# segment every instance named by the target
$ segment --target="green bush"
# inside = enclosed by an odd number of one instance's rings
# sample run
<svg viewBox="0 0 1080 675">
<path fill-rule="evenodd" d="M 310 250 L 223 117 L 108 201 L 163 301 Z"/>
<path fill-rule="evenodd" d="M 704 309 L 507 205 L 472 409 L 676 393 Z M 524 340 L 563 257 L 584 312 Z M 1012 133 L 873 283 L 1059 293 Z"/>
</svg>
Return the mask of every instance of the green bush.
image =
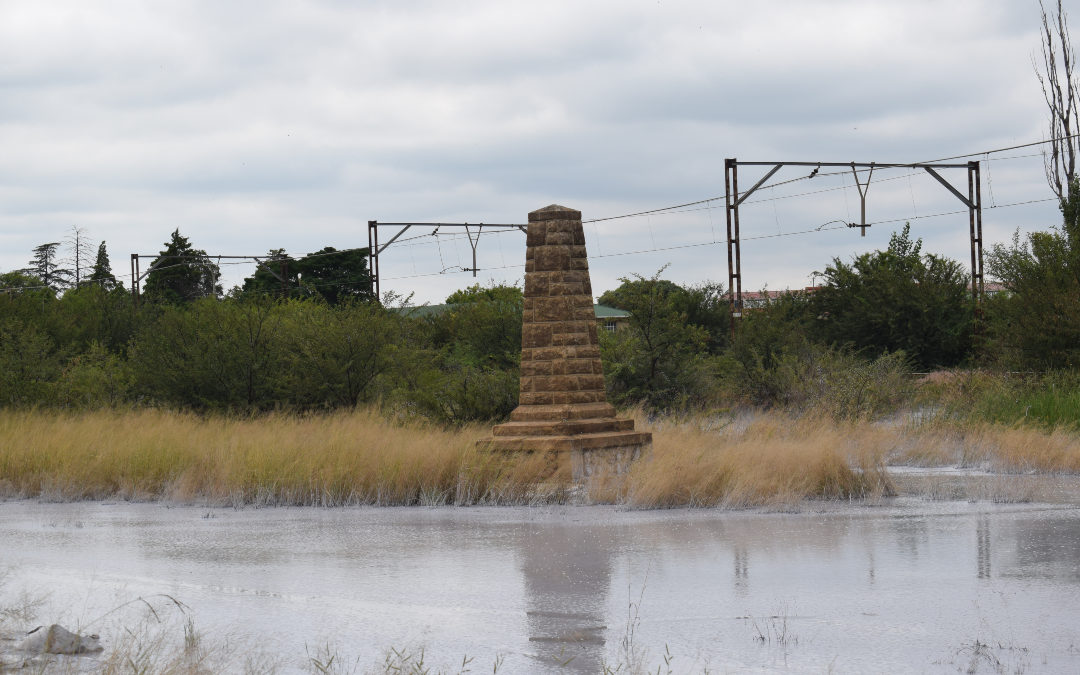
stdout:
<svg viewBox="0 0 1080 675">
<path fill-rule="evenodd" d="M 63 406 L 85 409 L 94 409 L 106 407 L 114 407 L 130 402 L 133 390 L 134 376 L 127 361 L 116 354 L 109 351 L 99 343 L 93 342 L 88 350 L 72 359 L 64 369 L 57 383 L 56 392 L 57 403 Z"/>
</svg>

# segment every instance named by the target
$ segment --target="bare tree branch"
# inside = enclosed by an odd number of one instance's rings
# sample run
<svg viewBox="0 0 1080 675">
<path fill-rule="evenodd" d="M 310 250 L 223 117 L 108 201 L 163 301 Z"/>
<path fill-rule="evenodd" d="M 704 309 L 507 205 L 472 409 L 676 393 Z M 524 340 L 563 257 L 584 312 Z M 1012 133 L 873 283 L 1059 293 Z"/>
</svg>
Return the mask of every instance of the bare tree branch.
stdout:
<svg viewBox="0 0 1080 675">
<path fill-rule="evenodd" d="M 1050 151 L 1044 154 L 1045 171 L 1048 183 L 1060 201 L 1068 198 L 1070 187 L 1076 176 L 1076 164 L 1078 152 L 1078 140 L 1072 136 L 1080 130 L 1080 108 L 1074 71 L 1075 57 L 1062 0 L 1057 0 L 1054 16 L 1048 15 L 1043 0 L 1039 0 L 1042 25 L 1042 41 L 1041 45 L 1042 69 L 1036 68 L 1036 72 L 1049 113 Z"/>
</svg>

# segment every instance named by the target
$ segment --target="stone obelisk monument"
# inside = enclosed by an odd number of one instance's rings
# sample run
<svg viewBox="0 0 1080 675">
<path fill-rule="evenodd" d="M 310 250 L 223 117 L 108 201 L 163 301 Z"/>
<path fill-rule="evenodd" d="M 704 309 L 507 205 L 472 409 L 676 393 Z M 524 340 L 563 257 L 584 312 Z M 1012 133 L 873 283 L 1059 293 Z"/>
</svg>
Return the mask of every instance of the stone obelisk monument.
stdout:
<svg viewBox="0 0 1080 675">
<path fill-rule="evenodd" d="M 635 431 L 633 419 L 619 419 L 606 399 L 584 235 L 579 211 L 552 204 L 529 214 L 526 257 L 519 406 L 512 413 L 509 422 L 493 427 L 493 438 L 482 443 L 495 450 L 550 453 L 560 466 L 568 462 L 575 479 L 595 474 L 603 468 L 618 472 L 651 445 L 651 433 Z"/>
</svg>

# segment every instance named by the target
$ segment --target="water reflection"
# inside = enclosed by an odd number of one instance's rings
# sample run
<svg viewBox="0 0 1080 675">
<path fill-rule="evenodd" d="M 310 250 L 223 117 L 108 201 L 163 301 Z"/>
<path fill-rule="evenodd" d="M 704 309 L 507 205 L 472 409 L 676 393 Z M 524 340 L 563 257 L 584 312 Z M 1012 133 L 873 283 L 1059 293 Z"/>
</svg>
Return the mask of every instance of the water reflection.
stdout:
<svg viewBox="0 0 1080 675">
<path fill-rule="evenodd" d="M 977 544 L 976 548 L 977 568 L 977 577 L 980 579 L 989 579 L 991 576 L 991 542 L 990 521 L 988 516 L 984 515 L 978 519 L 976 533 Z"/>
<path fill-rule="evenodd" d="M 443 666 L 475 656 L 475 672 L 487 671 L 497 654 L 506 658 L 501 672 L 597 672 L 622 660 L 628 601 L 640 604 L 637 644 L 651 652 L 645 664 L 654 672 L 669 645 L 676 658 L 672 672 L 744 672 L 768 669 L 795 672 L 963 672 L 976 639 L 984 656 L 1011 663 L 1021 653 L 1050 672 L 1080 672 L 1080 583 L 1080 510 L 945 502 L 796 514 L 745 512 L 628 512 L 598 508 L 518 509 L 279 509 L 212 512 L 144 505 L 60 505 L 0 503 L 0 565 L 19 569 L 31 588 L 54 588 L 58 606 L 82 607 L 75 620 L 99 615 L 132 597 L 168 592 L 192 607 L 203 630 L 271 643 L 285 659 L 304 654 L 305 645 L 335 639 L 347 656 L 373 657 L 392 647 L 421 647 Z"/>
<path fill-rule="evenodd" d="M 1041 515 L 1028 517 L 1009 523 L 1001 534 L 1010 540 L 1012 547 L 1011 553 L 1000 557 L 1001 575 L 1013 577 L 1053 579 L 1066 579 L 1074 583 L 1080 582 L 1080 520 Z"/>
<path fill-rule="evenodd" d="M 547 526 L 532 531 L 524 537 L 519 547 L 519 566 L 523 577 L 531 658 L 541 667 L 558 667 L 577 672 L 601 672 L 605 651 L 605 616 L 610 583 L 613 549 L 606 528 Z"/>
<path fill-rule="evenodd" d="M 736 596 L 741 597 L 745 597 L 749 591 L 749 581 L 748 562 L 749 556 L 744 544 L 740 542 L 736 542 L 733 546 L 734 572 L 734 587 Z"/>
</svg>

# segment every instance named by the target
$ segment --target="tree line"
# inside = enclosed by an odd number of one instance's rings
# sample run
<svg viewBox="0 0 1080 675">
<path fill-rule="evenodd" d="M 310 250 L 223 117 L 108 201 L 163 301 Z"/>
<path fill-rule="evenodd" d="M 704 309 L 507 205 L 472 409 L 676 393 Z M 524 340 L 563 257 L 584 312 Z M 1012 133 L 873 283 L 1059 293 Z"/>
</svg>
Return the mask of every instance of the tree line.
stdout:
<svg viewBox="0 0 1080 675">
<path fill-rule="evenodd" d="M 123 405 L 158 405 L 205 411 L 326 410 L 377 404 L 402 415 L 419 415 L 450 424 L 503 418 L 516 406 L 523 297 L 515 286 L 476 286 L 453 293 L 439 309 L 409 307 L 402 297 L 372 298 L 365 249 L 339 252 L 329 247 L 297 258 L 275 249 L 243 285 L 223 293 L 216 264 L 176 230 L 151 266 L 140 303 L 113 277 L 104 241 L 78 284 L 56 262 L 55 245 L 36 246 L 28 268 L 0 275 L 0 405 L 8 407 L 53 406 L 75 408 Z M 987 268 L 1008 290 L 986 300 L 976 318 L 964 266 L 955 261 L 925 252 L 907 227 L 893 235 L 887 248 L 826 266 L 818 291 L 786 293 L 745 314 L 732 332 L 728 295 L 718 283 L 682 286 L 656 275 L 628 277 L 598 300 L 630 314 L 622 330 L 599 332 L 607 385 L 613 402 L 667 411 L 721 407 L 737 404 L 798 405 L 826 380 L 884 368 L 891 372 L 978 365 L 1006 369 L 1072 369 L 1080 362 L 1080 221 L 1067 195 L 1060 227 L 992 247 Z"/>
</svg>

